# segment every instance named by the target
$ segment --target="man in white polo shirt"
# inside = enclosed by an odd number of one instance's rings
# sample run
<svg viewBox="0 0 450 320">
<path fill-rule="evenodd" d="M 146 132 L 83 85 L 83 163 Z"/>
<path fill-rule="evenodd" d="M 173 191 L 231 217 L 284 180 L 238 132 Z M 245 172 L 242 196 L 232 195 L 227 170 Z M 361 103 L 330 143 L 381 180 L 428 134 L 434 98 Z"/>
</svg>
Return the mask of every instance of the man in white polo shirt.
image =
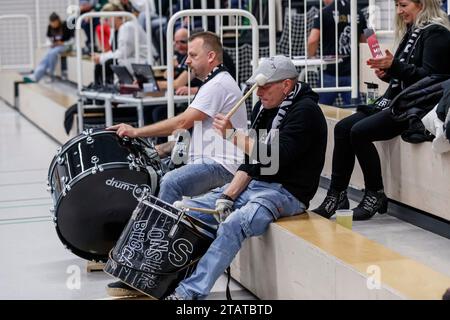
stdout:
<svg viewBox="0 0 450 320">
<path fill-rule="evenodd" d="M 187 109 L 182 114 L 138 129 L 126 124 L 115 125 L 109 128 L 116 131 L 119 136 L 140 137 L 169 136 L 176 130 L 194 128 L 190 144 L 189 160 L 187 164 L 166 174 L 163 178 L 160 187 L 158 198 L 169 203 L 181 200 L 183 196 L 197 196 L 228 183 L 232 180 L 236 171 L 244 159 L 244 154 L 229 141 L 223 139 L 221 133 L 217 133 L 213 127 L 213 119 L 218 113 L 227 114 L 242 96 L 241 92 L 236 82 L 222 64 L 223 50 L 219 38 L 212 32 L 201 32 L 193 34 L 189 39 L 187 63 L 190 67 L 193 75 L 203 81 L 200 89 Z M 120 281 L 108 284 L 107 291 L 111 296 L 140 295 L 142 294 Z M 244 103 L 230 119 L 234 128 L 247 129 L 247 114 Z M 155 147 L 160 152 L 159 147 Z"/>
<path fill-rule="evenodd" d="M 231 181 L 235 172 L 244 159 L 243 154 L 228 142 L 224 144 L 222 138 L 214 130 L 212 125 L 214 116 L 219 113 L 225 114 L 230 111 L 242 95 L 238 85 L 222 64 L 223 50 L 219 38 L 213 32 L 201 32 L 193 34 L 189 39 L 188 46 L 188 56 L 186 63 L 190 66 L 193 76 L 199 78 L 203 83 L 190 105 L 184 112 L 172 118 L 140 128 L 134 128 L 126 124 L 119 124 L 109 128 L 117 131 L 118 136 L 141 137 L 169 136 L 177 130 L 193 128 L 188 164 L 166 174 L 162 180 L 158 197 L 162 200 L 171 203 L 182 199 L 182 196 L 196 196 L 204 193 L 216 187 L 221 186 Z M 244 103 L 230 120 L 236 128 L 247 128 L 247 114 Z M 156 146 L 157 151 L 160 147 Z"/>
</svg>

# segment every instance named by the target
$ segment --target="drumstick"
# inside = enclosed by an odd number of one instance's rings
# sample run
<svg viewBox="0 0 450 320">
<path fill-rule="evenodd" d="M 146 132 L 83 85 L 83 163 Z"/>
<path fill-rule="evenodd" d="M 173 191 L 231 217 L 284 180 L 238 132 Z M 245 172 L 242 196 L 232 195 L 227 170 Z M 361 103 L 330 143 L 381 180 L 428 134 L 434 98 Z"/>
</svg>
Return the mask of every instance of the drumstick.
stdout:
<svg viewBox="0 0 450 320">
<path fill-rule="evenodd" d="M 173 204 L 173 206 L 179 209 L 185 209 L 191 211 L 197 211 L 202 213 L 211 214 L 220 214 L 215 210 L 204 208 L 189 207 L 185 205 L 180 201 L 175 201 Z"/>
<path fill-rule="evenodd" d="M 227 119 L 230 119 L 237 110 L 241 105 L 250 95 L 258 86 L 263 86 L 267 83 L 268 79 L 264 74 L 259 74 L 255 76 L 255 83 L 250 89 L 236 104 L 228 113 L 226 116 Z"/>
</svg>

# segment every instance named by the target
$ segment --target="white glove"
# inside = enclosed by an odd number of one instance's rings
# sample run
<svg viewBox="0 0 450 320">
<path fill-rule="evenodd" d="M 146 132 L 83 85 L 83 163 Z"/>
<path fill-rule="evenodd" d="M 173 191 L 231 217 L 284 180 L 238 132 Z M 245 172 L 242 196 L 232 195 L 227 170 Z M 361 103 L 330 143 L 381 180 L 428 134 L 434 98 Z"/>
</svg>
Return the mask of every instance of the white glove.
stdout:
<svg viewBox="0 0 450 320">
<path fill-rule="evenodd" d="M 233 212 L 233 208 L 234 202 L 232 199 L 225 195 L 222 195 L 221 198 L 220 198 L 216 200 L 215 209 L 218 213 L 219 215 L 218 219 L 219 223 L 225 221 L 228 216 Z M 216 220 L 217 218 L 215 214 Z"/>
<path fill-rule="evenodd" d="M 185 207 L 185 206 L 182 201 L 175 201 L 173 204 L 174 207 L 180 209 L 184 209 Z"/>
</svg>

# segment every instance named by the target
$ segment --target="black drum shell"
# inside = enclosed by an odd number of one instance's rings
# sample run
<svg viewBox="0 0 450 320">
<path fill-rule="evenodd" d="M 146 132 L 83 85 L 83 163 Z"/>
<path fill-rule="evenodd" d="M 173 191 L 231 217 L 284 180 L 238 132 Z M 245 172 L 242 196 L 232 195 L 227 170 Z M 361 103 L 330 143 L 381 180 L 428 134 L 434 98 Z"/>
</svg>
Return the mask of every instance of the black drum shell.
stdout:
<svg viewBox="0 0 450 320">
<path fill-rule="evenodd" d="M 111 131 L 99 131 L 80 135 L 67 142 L 60 150 L 51 163 L 48 181 L 54 205 L 54 220 L 57 233 L 63 244 L 75 254 L 85 259 L 105 262 L 111 249 L 119 237 L 137 203 L 137 199 L 141 196 L 141 192 L 144 187 L 151 189 L 152 193 L 157 192 L 158 183 L 160 176 L 159 170 L 148 165 L 149 160 L 144 151 L 145 145 L 137 139 L 124 140 Z"/>
<path fill-rule="evenodd" d="M 149 206 L 147 200 L 141 208 L 137 208 L 116 244 L 105 267 L 104 271 L 119 279 L 134 288 L 154 298 L 159 299 L 171 293 L 181 280 L 189 276 L 195 268 L 198 261 L 208 249 L 214 238 L 215 229 L 210 227 L 195 219 L 186 216 L 180 220 L 172 237 L 169 236 L 181 213 L 179 210 L 151 196 L 151 204 L 162 205 L 162 211 Z"/>
</svg>

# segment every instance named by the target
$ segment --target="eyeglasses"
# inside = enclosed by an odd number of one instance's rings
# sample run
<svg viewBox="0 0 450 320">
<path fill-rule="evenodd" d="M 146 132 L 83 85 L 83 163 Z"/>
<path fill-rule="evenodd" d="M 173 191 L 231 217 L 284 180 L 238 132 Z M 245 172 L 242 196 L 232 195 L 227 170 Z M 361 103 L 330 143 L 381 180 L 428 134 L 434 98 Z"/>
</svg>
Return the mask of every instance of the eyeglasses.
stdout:
<svg viewBox="0 0 450 320">
<path fill-rule="evenodd" d="M 187 44 L 187 40 L 177 40 L 176 39 L 175 44 Z"/>
</svg>

